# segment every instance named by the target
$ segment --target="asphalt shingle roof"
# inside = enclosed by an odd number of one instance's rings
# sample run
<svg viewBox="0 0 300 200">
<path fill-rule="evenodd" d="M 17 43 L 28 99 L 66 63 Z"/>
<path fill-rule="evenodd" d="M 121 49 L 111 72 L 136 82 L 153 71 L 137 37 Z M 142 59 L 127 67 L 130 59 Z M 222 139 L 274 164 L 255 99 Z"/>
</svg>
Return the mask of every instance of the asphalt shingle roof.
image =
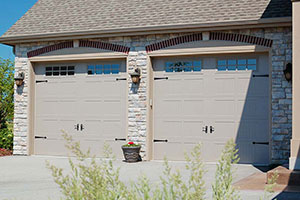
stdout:
<svg viewBox="0 0 300 200">
<path fill-rule="evenodd" d="M 146 27 L 152 27 L 172 25 L 197 24 L 202 24 L 239 21 L 248 20 L 257 20 L 264 18 L 284 17 L 291 16 L 292 8 L 290 0 L 39 0 L 32 8 L 5 33 L 2 37 L 25 36 L 45 34 L 74 32 L 95 31 L 102 31 L 116 29 L 122 29 Z"/>
</svg>

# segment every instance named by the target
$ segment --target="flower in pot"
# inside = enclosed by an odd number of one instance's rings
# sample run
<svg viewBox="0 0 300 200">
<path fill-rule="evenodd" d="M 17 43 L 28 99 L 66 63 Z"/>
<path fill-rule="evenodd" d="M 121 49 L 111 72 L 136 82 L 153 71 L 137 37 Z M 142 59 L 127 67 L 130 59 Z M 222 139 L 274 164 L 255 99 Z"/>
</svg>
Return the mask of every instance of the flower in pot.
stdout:
<svg viewBox="0 0 300 200">
<path fill-rule="evenodd" d="M 135 144 L 135 143 L 131 141 L 126 144 L 122 146 L 123 154 L 124 154 L 125 162 L 136 162 L 141 161 L 141 157 L 139 153 L 140 153 L 141 145 L 137 144 Z"/>
</svg>

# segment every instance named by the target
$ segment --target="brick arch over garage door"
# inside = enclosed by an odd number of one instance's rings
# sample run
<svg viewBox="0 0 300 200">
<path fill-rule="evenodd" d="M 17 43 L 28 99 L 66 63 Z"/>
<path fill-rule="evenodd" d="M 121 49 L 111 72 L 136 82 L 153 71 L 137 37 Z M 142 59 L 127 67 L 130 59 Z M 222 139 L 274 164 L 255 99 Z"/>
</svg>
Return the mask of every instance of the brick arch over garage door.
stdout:
<svg viewBox="0 0 300 200">
<path fill-rule="evenodd" d="M 240 34 L 230 33 L 215 32 L 211 32 L 209 38 L 209 40 L 219 40 L 230 41 L 239 42 L 257 45 L 268 47 L 272 47 L 273 40 L 268 39 L 254 36 Z M 198 34 L 187 35 L 174 38 L 151 44 L 146 46 L 146 50 L 147 52 L 151 52 L 166 48 L 168 47 L 177 45 L 190 42 L 199 41 L 203 40 L 202 33 L 198 33 Z"/>
<path fill-rule="evenodd" d="M 109 43 L 99 42 L 101 41 L 96 41 L 80 40 L 79 43 L 79 47 L 84 47 L 101 49 L 113 51 L 128 54 L 130 50 L 130 47 L 128 47 L 121 45 Z M 28 58 L 40 55 L 54 51 L 62 49 L 70 48 L 74 48 L 74 42 L 72 41 L 69 41 L 60 43 L 52 45 L 51 45 L 34 50 L 27 53 Z"/>
</svg>

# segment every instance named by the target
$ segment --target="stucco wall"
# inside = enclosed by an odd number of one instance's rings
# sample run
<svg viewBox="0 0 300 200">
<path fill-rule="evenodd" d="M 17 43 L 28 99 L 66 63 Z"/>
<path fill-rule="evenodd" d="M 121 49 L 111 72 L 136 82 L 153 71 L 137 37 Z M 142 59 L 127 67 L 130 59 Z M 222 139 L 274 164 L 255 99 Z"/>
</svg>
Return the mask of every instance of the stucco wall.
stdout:
<svg viewBox="0 0 300 200">
<path fill-rule="evenodd" d="M 231 31 L 227 31 L 266 38 L 274 40 L 272 50 L 272 117 L 271 121 L 272 123 L 271 138 L 272 142 L 271 153 L 273 163 L 287 163 L 289 157 L 292 126 L 292 93 L 291 84 L 286 81 L 283 76 L 283 71 L 285 64 L 292 61 L 292 37 L 291 28 L 269 28 L 265 29 L 247 29 Z M 128 73 L 132 72 L 135 66 L 142 68 L 142 75 L 139 87 L 133 86 L 129 77 L 128 111 L 128 136 L 131 140 L 142 144 L 143 155 L 145 156 L 145 150 L 147 131 L 147 94 L 146 85 L 148 76 L 147 71 L 147 55 L 145 49 L 145 45 L 186 34 L 166 34 L 164 35 L 154 35 L 127 37 L 101 38 L 99 41 L 109 42 L 131 47 L 128 57 Z M 28 85 L 25 83 L 24 89 L 22 95 L 15 93 L 15 127 L 14 154 L 27 154 L 27 142 L 28 122 L 26 114 L 28 105 Z M 26 52 L 55 43 L 55 41 L 50 43 L 28 44 L 16 45 L 16 72 L 21 71 L 25 71 L 27 79 L 28 75 L 27 59 Z"/>
</svg>

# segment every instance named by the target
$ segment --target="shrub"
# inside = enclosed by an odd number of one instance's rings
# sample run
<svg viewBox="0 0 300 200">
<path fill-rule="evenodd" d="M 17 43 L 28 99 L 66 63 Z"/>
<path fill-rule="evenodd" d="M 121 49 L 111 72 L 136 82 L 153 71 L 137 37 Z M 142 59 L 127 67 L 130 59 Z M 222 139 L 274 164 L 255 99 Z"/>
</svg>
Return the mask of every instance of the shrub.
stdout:
<svg viewBox="0 0 300 200">
<path fill-rule="evenodd" d="M 14 93 L 14 64 L 8 59 L 0 59 L 0 113 L 0 148 L 11 149 L 12 149 L 13 143 L 12 125 L 14 109 L 13 97 Z"/>
<path fill-rule="evenodd" d="M 186 162 L 187 160 L 186 168 L 189 172 L 189 178 L 187 184 L 182 180 L 182 176 L 179 170 L 172 172 L 172 170 L 168 163 L 166 157 L 164 160 L 164 166 L 165 168 L 163 174 L 165 175 L 159 178 L 161 179 L 162 190 L 159 189 L 160 185 L 154 193 L 154 199 L 171 199 L 169 200 L 178 199 L 182 199 L 186 200 L 191 199 L 195 199 L 200 200 L 205 199 L 205 183 L 203 179 L 203 176 L 205 172 L 203 163 L 201 159 L 201 145 L 199 144 L 194 147 L 191 153 L 191 155 L 185 154 Z"/>
<path fill-rule="evenodd" d="M 217 169 L 215 175 L 215 182 L 212 187 L 213 191 L 213 199 L 216 200 L 231 200 L 240 199 L 238 193 L 234 187 L 232 186 L 234 169 L 232 168 L 232 164 L 234 164 L 238 163 L 239 159 L 238 154 L 237 155 L 238 150 L 234 147 L 237 147 L 232 139 L 227 142 L 219 160 L 217 165 Z"/>
<path fill-rule="evenodd" d="M 76 157 L 76 162 L 69 158 L 69 163 L 71 167 L 71 174 L 65 174 L 63 170 L 47 162 L 47 166 L 51 171 L 55 181 L 60 187 L 65 198 L 74 200 L 109 199 L 155 199 L 159 200 L 166 199 L 204 199 L 204 195 L 205 193 L 203 177 L 204 172 L 203 168 L 203 164 L 200 158 L 200 145 L 196 146 L 190 157 L 186 156 L 188 162 L 187 163 L 186 167 L 190 172 L 190 177 L 187 184 L 183 182 L 179 171 L 173 172 L 166 159 L 164 163 L 165 169 L 162 177 L 161 178 L 161 184 L 153 188 L 149 183 L 149 179 L 145 176 L 140 176 L 137 182 L 132 182 L 131 186 L 126 186 L 119 178 L 119 168 L 114 168 L 113 163 L 114 157 L 111 157 L 112 153 L 110 148 L 106 146 L 104 151 L 105 155 L 105 159 L 102 159 L 100 163 L 97 163 L 95 157 L 92 157 L 92 159 L 89 151 L 85 153 L 81 151 L 79 142 L 73 142 L 72 137 L 64 132 L 63 135 L 67 143 L 67 147 Z"/>
<path fill-rule="evenodd" d="M 114 157 L 112 157 L 111 149 L 105 145 L 105 159 L 101 159 L 100 163 L 96 161 L 95 157 L 91 157 L 89 150 L 85 153 L 81 151 L 79 142 L 73 142 L 72 138 L 65 133 L 63 135 L 67 142 L 67 147 L 76 157 L 75 162 L 69 157 L 69 163 L 71 167 L 71 174 L 64 173 L 63 169 L 59 168 L 47 162 L 47 166 L 51 171 L 55 181 L 60 187 L 66 200 L 92 200 L 96 199 L 111 200 L 125 199 L 138 200 L 168 200 L 181 199 L 185 200 L 194 199 L 200 200 L 205 198 L 205 189 L 203 177 L 205 172 L 203 163 L 201 160 L 201 146 L 197 144 L 189 156 L 186 153 L 186 168 L 189 173 L 189 178 L 187 182 L 183 181 L 180 171 L 173 171 L 165 157 L 163 176 L 160 177 L 161 183 L 154 186 L 149 183 L 149 179 L 145 175 L 140 176 L 136 182 L 132 182 L 128 187 L 119 178 L 119 174 L 120 168 L 115 168 L 113 164 Z M 232 163 L 238 163 L 238 157 L 233 140 L 231 140 L 226 145 L 223 151 L 217 167 L 215 184 L 213 186 L 213 199 L 223 199 L 230 200 L 239 198 L 238 194 L 232 186 L 233 171 Z"/>
<path fill-rule="evenodd" d="M 272 176 L 272 177 L 267 180 L 267 185 L 266 185 L 264 190 L 264 194 L 261 198 L 260 196 L 260 200 L 264 200 L 271 199 L 271 197 L 274 192 L 274 188 L 277 184 L 276 182 L 279 176 L 278 172 L 276 170 L 275 172 Z"/>
<path fill-rule="evenodd" d="M 124 184 L 119 179 L 119 168 L 114 168 L 113 163 L 111 157 L 110 158 L 111 153 L 107 146 L 105 148 L 105 154 L 107 159 L 102 160 L 101 164 L 97 164 L 95 157 L 92 157 L 90 161 L 87 160 L 87 158 L 91 157 L 89 151 L 86 153 L 82 152 L 80 148 L 79 142 L 73 142 L 72 138 L 65 133 L 63 135 L 67 142 L 67 148 L 77 157 L 76 163 L 69 157 L 69 163 L 71 167 L 71 175 L 66 175 L 63 173 L 63 169 L 55 167 L 48 162 L 47 167 L 51 169 L 54 180 L 61 188 L 62 192 L 66 199 L 79 200 L 84 200 L 101 199 L 105 200 L 116 199 L 124 199 L 127 195 L 126 188 Z"/>
<path fill-rule="evenodd" d="M 4 128 L 0 129 L 0 148 L 6 149 L 8 150 L 12 150 L 13 148 L 13 134 L 12 123 L 7 123 L 7 126 Z"/>
</svg>

